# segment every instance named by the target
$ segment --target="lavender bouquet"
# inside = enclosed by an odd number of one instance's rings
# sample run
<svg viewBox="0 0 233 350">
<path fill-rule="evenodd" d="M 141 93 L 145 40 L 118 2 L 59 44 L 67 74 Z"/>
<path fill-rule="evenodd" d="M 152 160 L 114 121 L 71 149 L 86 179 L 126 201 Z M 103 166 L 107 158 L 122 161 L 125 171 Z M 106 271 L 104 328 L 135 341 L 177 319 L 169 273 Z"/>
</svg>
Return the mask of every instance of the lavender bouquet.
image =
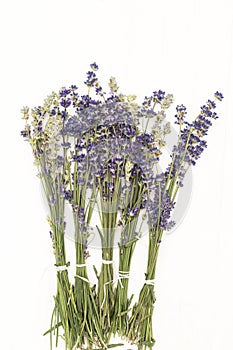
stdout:
<svg viewBox="0 0 233 350">
<path fill-rule="evenodd" d="M 49 210 L 48 220 L 53 249 L 57 279 L 57 288 L 51 320 L 50 329 L 44 334 L 50 334 L 51 350 L 55 339 L 56 347 L 61 336 L 64 340 L 66 349 L 104 349 L 121 346 L 123 344 L 111 344 L 113 334 L 138 345 L 138 349 L 151 349 L 154 344 L 152 319 L 155 300 L 154 287 L 156 265 L 163 232 L 169 230 L 174 224 L 171 217 L 179 190 L 183 185 L 184 178 L 190 167 L 194 165 L 207 145 L 205 138 L 213 120 L 218 118 L 215 109 L 217 100 L 222 101 L 223 95 L 216 91 L 214 101 L 209 100 L 203 105 L 197 118 L 191 123 L 186 120 L 186 109 L 182 104 L 176 107 L 175 123 L 179 130 L 177 140 L 170 155 L 171 160 L 166 169 L 161 170 L 160 162 L 166 142 L 166 137 L 170 132 L 170 123 L 166 121 L 166 113 L 173 101 L 173 96 L 160 90 L 145 98 L 142 104 L 138 104 L 134 95 L 127 96 L 119 92 L 115 78 L 111 77 L 109 83 L 110 93 L 106 93 L 101 86 L 96 75 L 98 68 L 97 63 L 92 63 L 86 79 L 87 95 L 79 95 L 77 85 L 72 85 L 48 96 L 43 105 L 32 109 L 24 107 L 22 111 L 26 124 L 21 134 L 30 143 Z M 148 235 L 148 261 L 142 288 L 137 301 L 130 295 L 128 289 L 132 259 L 136 245 L 141 236 L 146 231 Z M 102 257 L 100 270 L 93 266 L 96 278 L 92 284 L 87 269 L 89 250 L 93 236 L 101 249 Z M 73 243 L 73 254 L 75 258 L 75 271 L 72 276 L 71 256 L 67 257 L 65 236 L 72 231 Z M 72 225 L 66 220 L 69 210 L 72 214 Z M 115 262 L 118 253 L 118 267 Z"/>
</svg>

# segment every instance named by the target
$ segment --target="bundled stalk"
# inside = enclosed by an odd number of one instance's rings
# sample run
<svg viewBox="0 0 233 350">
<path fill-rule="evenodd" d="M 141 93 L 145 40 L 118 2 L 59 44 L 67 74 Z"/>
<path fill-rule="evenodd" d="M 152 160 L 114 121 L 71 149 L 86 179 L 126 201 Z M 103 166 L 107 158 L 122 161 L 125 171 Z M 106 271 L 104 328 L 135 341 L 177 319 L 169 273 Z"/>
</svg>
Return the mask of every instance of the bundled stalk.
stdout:
<svg viewBox="0 0 233 350">
<path fill-rule="evenodd" d="M 137 343 L 139 349 L 153 348 L 154 342 L 152 320 L 155 300 L 154 285 L 157 260 L 163 232 L 168 230 L 176 223 L 169 221 L 171 216 L 172 211 L 175 206 L 175 201 L 179 188 L 183 186 L 184 177 L 191 166 L 194 166 L 204 150 L 207 146 L 206 140 L 202 138 L 207 135 L 209 128 L 212 124 L 212 120 L 219 118 L 215 111 L 216 105 L 215 101 L 208 100 L 206 104 L 201 107 L 200 113 L 192 123 L 185 122 L 186 108 L 182 105 L 176 107 L 177 114 L 175 115 L 176 121 L 180 128 L 177 145 L 173 146 L 173 151 L 171 155 L 172 161 L 164 173 L 156 176 L 155 181 L 155 189 L 148 206 L 149 245 L 148 254 L 148 259 L 146 275 L 146 280 L 141 290 L 138 301 L 133 308 L 129 323 L 128 339 L 132 342 Z M 215 95 L 215 100 L 222 100 L 223 96 L 218 91 Z"/>
</svg>

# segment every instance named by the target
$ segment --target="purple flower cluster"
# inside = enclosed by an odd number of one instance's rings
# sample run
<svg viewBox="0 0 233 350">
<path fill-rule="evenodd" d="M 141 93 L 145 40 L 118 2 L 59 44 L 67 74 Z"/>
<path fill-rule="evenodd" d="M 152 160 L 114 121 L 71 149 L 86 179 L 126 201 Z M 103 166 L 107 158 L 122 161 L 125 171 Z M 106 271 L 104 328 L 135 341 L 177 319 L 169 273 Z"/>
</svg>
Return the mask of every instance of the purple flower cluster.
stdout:
<svg viewBox="0 0 233 350">
<path fill-rule="evenodd" d="M 61 98 L 65 98 L 66 97 L 71 93 L 71 89 L 67 89 L 66 87 L 62 87 L 59 93 Z"/>
<path fill-rule="evenodd" d="M 62 107 L 66 108 L 70 106 L 71 104 L 71 99 L 70 98 L 64 99 L 66 98 L 62 98 L 60 103 Z"/>
<path fill-rule="evenodd" d="M 214 96 L 215 96 L 216 99 L 220 101 L 222 101 L 224 97 L 223 94 L 217 91 Z"/>
<path fill-rule="evenodd" d="M 153 145 L 155 141 L 153 135 L 148 133 L 143 133 L 139 134 L 136 138 L 136 140 L 144 146 L 148 146 L 149 147 Z"/>
<path fill-rule="evenodd" d="M 73 212 L 77 227 L 76 234 L 79 236 L 75 238 L 84 245 L 88 244 L 87 243 L 88 233 L 88 225 L 86 221 L 85 214 L 85 209 L 77 204 L 77 203 L 72 202 L 72 208 Z"/>
<path fill-rule="evenodd" d="M 125 161 L 128 160 L 134 165 L 130 171 L 130 176 L 133 177 L 137 176 L 140 171 L 141 181 L 144 183 L 150 183 L 153 177 L 153 173 L 152 170 L 153 164 L 151 164 L 147 161 L 148 155 L 147 149 L 137 142 L 130 142 L 126 139 L 115 138 L 115 139 L 106 140 L 102 143 L 93 143 L 91 148 L 88 152 L 88 165 L 92 171 L 96 176 L 102 180 L 104 180 L 106 174 L 109 173 L 113 179 L 117 177 L 121 178 L 125 177 Z"/>
<path fill-rule="evenodd" d="M 153 92 L 153 101 L 156 102 L 160 103 L 164 100 L 165 96 L 165 92 L 161 90 Z"/>
<path fill-rule="evenodd" d="M 177 114 L 175 116 L 176 120 L 175 123 L 181 125 L 183 124 L 184 120 L 185 116 L 186 118 L 187 112 L 186 107 L 182 104 L 183 105 L 178 105 L 176 108 Z"/>
<path fill-rule="evenodd" d="M 65 192 L 65 199 L 69 202 L 71 202 L 73 199 L 73 195 L 72 191 L 68 190 L 66 191 Z"/>
<path fill-rule="evenodd" d="M 97 64 L 96 63 L 95 61 L 94 63 L 90 64 L 91 69 L 95 71 L 97 71 L 99 68 Z"/>
<path fill-rule="evenodd" d="M 187 124 L 185 128 L 181 131 L 181 138 L 187 146 L 187 154 L 190 158 L 189 162 L 193 165 L 195 165 L 200 156 L 204 150 L 207 146 L 207 142 L 202 138 L 207 135 L 209 129 L 212 125 L 212 120 L 219 118 L 217 114 L 214 110 L 216 108 L 216 104 L 214 101 L 208 100 L 206 104 L 201 107 L 201 111 L 197 118 L 193 122 L 192 124 Z M 220 96 L 223 100 L 223 95 L 217 92 L 215 95 Z"/>
<path fill-rule="evenodd" d="M 166 177 L 174 178 L 176 177 L 177 184 L 181 187 L 183 186 L 183 181 L 186 171 L 186 166 L 187 162 L 189 164 L 190 160 L 189 156 L 184 152 L 185 148 L 185 142 L 181 139 L 176 146 L 175 144 L 173 147 L 171 158 L 172 156 L 172 161 L 165 173 Z"/>
<path fill-rule="evenodd" d="M 99 80 L 98 79 L 96 75 L 93 71 L 88 71 L 87 74 L 87 80 L 85 82 L 86 85 L 90 87 L 94 87 L 95 83 Z"/>
<path fill-rule="evenodd" d="M 154 189 L 153 193 L 152 198 L 149 198 L 148 203 L 146 207 L 148 215 L 149 226 L 154 229 L 155 234 L 156 236 L 157 229 L 167 230 L 171 228 L 174 223 L 170 221 L 172 211 L 176 203 L 172 201 L 170 196 L 168 190 L 166 190 L 166 177 L 162 174 L 155 176 L 154 183 Z"/>
<path fill-rule="evenodd" d="M 144 108 L 149 108 L 152 106 L 152 102 L 154 104 L 158 103 L 161 104 L 165 97 L 165 92 L 161 90 L 158 90 L 153 92 L 152 96 L 148 97 L 146 96 L 142 104 Z"/>
<path fill-rule="evenodd" d="M 177 113 L 175 116 L 177 124 L 184 125 L 180 132 L 180 137 L 178 141 L 178 144 L 174 146 L 171 156 L 172 157 L 172 161 L 167 169 L 165 176 L 172 178 L 176 177 L 177 185 L 182 186 L 183 180 L 188 167 L 191 165 L 195 165 L 197 160 L 199 159 L 204 150 L 207 146 L 207 142 L 202 138 L 208 134 L 209 129 L 212 125 L 212 121 L 218 118 L 217 113 L 213 110 L 217 107 L 215 101 L 208 100 L 206 104 L 202 106 L 199 114 L 195 120 L 191 123 L 184 120 L 186 113 L 186 107 L 182 105 L 177 107 Z M 223 95 L 217 91 L 215 94 L 216 99 L 221 100 L 223 99 Z"/>
<path fill-rule="evenodd" d="M 102 97 L 106 94 L 103 92 L 103 88 L 100 85 L 96 74 L 95 71 L 96 71 L 100 68 L 98 66 L 95 62 L 90 65 L 91 69 L 91 71 L 88 71 L 87 74 L 87 79 L 85 82 L 89 89 L 94 87 L 95 89 L 96 95 L 102 96 Z"/>
<path fill-rule="evenodd" d="M 27 130 L 25 129 L 21 131 L 20 134 L 22 137 L 27 138 L 30 136 L 30 130 Z"/>
<path fill-rule="evenodd" d="M 137 215 L 138 215 L 140 207 L 139 209 L 139 206 L 136 206 L 132 209 L 128 208 L 127 212 L 126 213 L 126 217 L 128 218 L 130 218 L 128 217 L 133 218 Z"/>
<path fill-rule="evenodd" d="M 64 107 L 66 110 L 72 103 L 73 107 L 76 107 L 79 96 L 77 92 L 78 87 L 76 85 L 72 85 L 68 88 L 64 87 L 61 88 L 59 93 L 60 99 L 60 106 Z M 55 105 L 52 111 L 52 114 L 61 113 L 58 107 L 56 106 Z M 66 115 L 67 114 L 63 112 L 63 119 L 65 119 Z"/>
<path fill-rule="evenodd" d="M 133 130 L 135 127 L 135 119 L 129 109 L 129 105 L 118 102 L 106 101 L 106 103 L 101 103 L 97 101 L 93 103 L 94 101 L 87 98 L 88 102 L 84 109 L 82 108 L 77 111 L 76 115 L 68 119 L 64 125 L 62 132 L 63 135 L 68 135 L 76 137 L 79 137 L 84 134 L 88 133 L 92 131 L 98 132 L 98 130 L 102 132 L 104 128 L 108 128 L 108 134 L 109 132 L 109 128 L 112 127 L 112 134 L 119 135 L 126 135 L 131 138 L 131 133 L 135 136 L 135 132 Z"/>
<path fill-rule="evenodd" d="M 164 144 L 164 140 L 160 139 L 160 135 L 165 136 L 169 131 L 169 126 L 163 127 L 162 123 L 165 116 L 164 111 L 172 101 L 172 95 L 166 95 L 163 90 L 154 91 L 150 97 L 145 97 L 141 107 L 133 111 L 131 103 L 117 95 L 118 87 L 114 78 L 110 78 L 111 95 L 100 101 L 97 97 L 105 94 L 99 84 L 96 72 L 99 66 L 94 62 L 90 66 L 85 83 L 88 87 L 88 94 L 79 96 L 76 85 L 72 85 L 68 88 L 62 87 L 59 92 L 57 99 L 53 97 L 46 107 L 40 106 L 33 110 L 34 119 L 32 132 L 28 124 L 21 134 L 24 138 L 34 137 L 34 154 L 39 156 L 45 153 L 45 163 L 44 172 L 51 175 L 55 167 L 61 169 L 66 162 L 57 149 L 70 153 L 72 185 L 70 189 L 61 188 L 61 196 L 72 203 L 73 199 L 72 187 L 76 180 L 76 185 L 92 187 L 96 185 L 102 184 L 102 197 L 109 201 L 113 196 L 116 189 L 115 184 L 117 178 L 121 179 L 123 193 L 125 189 L 133 191 L 134 180 L 154 192 L 153 201 L 145 194 L 140 203 L 126 207 L 125 218 L 136 217 L 141 209 L 147 207 L 151 225 L 163 229 L 168 229 L 170 215 L 174 205 L 167 190 L 165 190 L 165 182 L 175 178 L 176 186 L 182 186 L 184 177 L 188 167 L 195 164 L 207 146 L 206 141 L 202 138 L 207 135 L 213 120 L 219 118 L 215 112 L 216 100 L 223 100 L 223 95 L 219 92 L 215 92 L 215 101 L 209 100 L 201 108 L 200 114 L 191 124 L 186 121 L 187 110 L 183 104 L 176 106 L 175 123 L 180 126 L 180 133 L 178 143 L 173 148 L 171 156 L 172 160 L 164 175 L 154 177 L 153 168 L 154 164 L 159 161 L 160 149 Z M 51 152 L 48 146 L 50 138 L 54 140 L 54 134 L 49 135 L 48 131 L 44 129 L 44 119 L 46 115 L 50 116 L 52 123 L 59 117 L 61 127 L 58 133 L 59 148 L 55 141 L 52 147 L 55 153 Z M 154 123 L 151 132 L 140 130 L 139 118 L 154 119 Z M 127 161 L 132 165 L 125 186 L 126 166 Z M 91 97 L 89 90 L 95 88 L 96 98 Z M 156 104 L 161 110 L 157 112 L 153 111 Z M 71 138 L 75 139 L 75 143 L 72 147 Z M 88 170 L 90 176 L 86 176 Z M 75 168 L 77 173 L 73 174 Z"/>
</svg>

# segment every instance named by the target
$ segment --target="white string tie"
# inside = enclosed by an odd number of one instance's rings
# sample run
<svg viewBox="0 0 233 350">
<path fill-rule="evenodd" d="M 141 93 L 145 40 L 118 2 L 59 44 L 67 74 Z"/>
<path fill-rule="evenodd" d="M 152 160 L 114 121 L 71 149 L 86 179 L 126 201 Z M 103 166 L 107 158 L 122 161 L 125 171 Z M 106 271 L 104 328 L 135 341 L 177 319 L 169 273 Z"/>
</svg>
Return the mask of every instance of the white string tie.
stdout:
<svg viewBox="0 0 233 350">
<path fill-rule="evenodd" d="M 80 268 L 85 267 L 87 266 L 85 262 L 84 264 L 76 264 L 76 267 Z"/>
<path fill-rule="evenodd" d="M 101 306 L 101 308 L 103 308 L 105 300 L 106 300 L 106 286 L 109 284 L 114 282 L 114 280 L 111 280 L 111 281 L 104 283 L 104 296 Z"/>
<path fill-rule="evenodd" d="M 104 284 L 104 296 L 101 306 L 102 309 L 104 304 L 104 303 L 106 299 L 106 286 L 111 283 L 114 283 L 116 279 L 117 278 L 112 278 L 114 279 L 105 283 Z M 113 260 L 108 260 L 102 259 L 102 264 L 108 265 L 113 264 L 114 269 L 115 268 L 115 264 Z"/>
<path fill-rule="evenodd" d="M 67 270 L 68 270 L 68 266 L 66 265 L 62 265 L 64 266 L 56 266 L 56 268 L 57 272 L 61 272 Z"/>
<path fill-rule="evenodd" d="M 130 273 L 127 271 L 119 271 L 117 277 L 110 281 L 105 283 L 104 286 L 104 296 L 103 301 L 101 305 L 101 309 L 102 308 L 106 299 L 106 286 L 111 283 L 113 283 L 117 281 L 119 281 L 119 283 L 122 289 L 123 288 L 124 288 L 121 280 L 124 279 L 129 279 L 130 277 Z"/>
<path fill-rule="evenodd" d="M 102 263 L 108 265 L 113 264 L 113 260 L 108 260 L 102 259 Z"/>
<path fill-rule="evenodd" d="M 127 271 L 121 271 L 119 270 L 117 279 L 119 282 L 121 286 L 121 288 L 124 288 L 121 280 L 124 279 L 129 279 L 130 277 L 130 273 Z"/>
<path fill-rule="evenodd" d="M 120 277 L 118 278 L 122 278 L 125 279 L 123 278 L 129 279 L 130 277 L 130 273 L 127 271 L 119 271 L 118 276 Z"/>
<path fill-rule="evenodd" d="M 154 286 L 155 284 L 155 279 L 151 279 L 153 280 L 145 280 L 144 284 L 150 285 Z"/>
</svg>

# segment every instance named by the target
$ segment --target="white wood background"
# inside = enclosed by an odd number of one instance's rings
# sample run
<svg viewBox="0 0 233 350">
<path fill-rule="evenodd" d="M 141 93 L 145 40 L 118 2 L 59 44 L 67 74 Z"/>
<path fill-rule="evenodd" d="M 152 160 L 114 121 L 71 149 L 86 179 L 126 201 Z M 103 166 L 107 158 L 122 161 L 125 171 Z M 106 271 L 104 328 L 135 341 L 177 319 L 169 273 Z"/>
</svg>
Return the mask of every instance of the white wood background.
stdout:
<svg viewBox="0 0 233 350">
<path fill-rule="evenodd" d="M 232 224 L 233 118 L 233 2 L 229 0 L 156 0 L 133 1 L 91 0 L 58 0 L 22 1 L 10 0 L 0 4 L 0 43 L 1 165 L 0 200 L 1 210 L 0 266 L 0 348 L 6 350 L 48 350 L 50 339 L 40 336 L 48 326 L 54 289 L 53 264 L 50 240 L 38 183 L 32 164 L 31 150 L 21 139 L 19 133 L 23 126 L 19 111 L 23 105 L 38 106 L 51 91 L 65 85 L 82 83 L 89 64 L 96 60 L 100 67 L 100 76 L 103 80 L 115 75 L 123 92 L 136 94 L 141 98 L 159 88 L 175 94 L 175 103 L 187 105 L 191 118 L 199 112 L 199 108 L 217 89 L 225 94 L 224 102 L 217 107 L 221 116 L 211 130 L 208 141 L 209 146 L 193 172 L 194 185 L 191 204 L 183 222 L 173 234 L 164 237 L 159 259 L 156 288 L 157 299 L 155 316 L 156 334 L 156 350 L 216 350 L 233 348 L 233 228 Z M 146 246 L 146 241 L 142 240 L 137 256 L 141 255 Z M 137 268 L 143 274 L 143 264 L 135 268 L 135 279 Z"/>
</svg>

